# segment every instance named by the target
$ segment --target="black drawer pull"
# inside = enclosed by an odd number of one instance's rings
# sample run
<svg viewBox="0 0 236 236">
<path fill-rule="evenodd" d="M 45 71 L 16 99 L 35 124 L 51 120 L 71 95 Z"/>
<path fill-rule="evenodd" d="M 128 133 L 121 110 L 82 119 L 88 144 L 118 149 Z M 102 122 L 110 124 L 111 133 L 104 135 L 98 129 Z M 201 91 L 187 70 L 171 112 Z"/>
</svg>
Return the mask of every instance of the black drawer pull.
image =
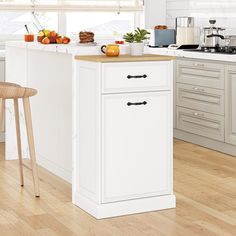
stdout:
<svg viewBox="0 0 236 236">
<path fill-rule="evenodd" d="M 145 101 L 143 102 L 138 102 L 134 103 L 128 102 L 127 104 L 128 106 L 139 105 L 146 105 L 148 103 Z"/>
<path fill-rule="evenodd" d="M 129 75 L 127 77 L 128 79 L 137 78 L 147 78 L 147 75 L 145 74 L 143 75 L 133 75 L 135 76 Z"/>
</svg>

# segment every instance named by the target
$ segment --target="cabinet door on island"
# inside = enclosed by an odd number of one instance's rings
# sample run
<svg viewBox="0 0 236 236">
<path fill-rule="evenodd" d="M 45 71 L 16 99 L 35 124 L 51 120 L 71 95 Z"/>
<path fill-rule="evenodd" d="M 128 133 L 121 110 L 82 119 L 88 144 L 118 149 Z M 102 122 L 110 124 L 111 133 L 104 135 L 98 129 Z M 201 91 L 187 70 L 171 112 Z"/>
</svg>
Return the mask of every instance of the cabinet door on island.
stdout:
<svg viewBox="0 0 236 236">
<path fill-rule="evenodd" d="M 102 203 L 124 200 L 162 195 L 170 193 L 170 165 L 171 152 L 170 154 L 171 133 L 171 116 L 170 112 L 171 106 L 171 97 L 170 92 L 156 92 L 152 93 L 124 94 L 103 95 L 102 128 L 102 141 L 103 145 L 102 150 Z"/>
</svg>

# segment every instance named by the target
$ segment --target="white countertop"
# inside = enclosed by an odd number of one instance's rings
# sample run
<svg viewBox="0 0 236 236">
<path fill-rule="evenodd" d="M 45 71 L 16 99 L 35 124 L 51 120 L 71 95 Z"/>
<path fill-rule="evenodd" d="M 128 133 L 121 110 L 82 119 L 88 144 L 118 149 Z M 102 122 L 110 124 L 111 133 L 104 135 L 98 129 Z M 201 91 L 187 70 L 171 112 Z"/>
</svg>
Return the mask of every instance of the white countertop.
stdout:
<svg viewBox="0 0 236 236">
<path fill-rule="evenodd" d="M 59 45 L 55 44 L 49 45 L 45 45 L 35 42 L 31 43 L 27 43 L 22 41 L 12 41 L 6 43 L 6 46 L 21 47 L 25 48 L 45 51 L 49 51 L 62 53 L 66 53 L 74 55 L 97 55 L 102 54 L 100 49 L 102 44 L 95 46 L 83 46 L 77 45 L 73 42 L 67 45 Z M 145 54 L 155 54 L 173 56 L 187 58 L 201 59 L 210 60 L 221 61 L 236 62 L 236 55 L 211 53 L 195 52 L 186 51 L 182 50 L 176 50 L 164 48 L 155 48 L 145 47 Z M 120 45 L 121 54 L 126 54 L 129 52 L 129 48 L 128 44 L 124 45 Z M 0 55 L 1 57 L 1 50 Z"/>
<path fill-rule="evenodd" d="M 84 46 L 78 45 L 74 42 L 71 43 L 66 45 L 60 44 L 54 44 L 46 45 L 39 43 L 35 42 L 31 43 L 27 43 L 23 41 L 10 41 L 6 43 L 6 46 L 26 48 L 31 49 L 45 51 L 64 53 L 75 55 L 93 55 L 102 54 L 101 49 L 102 44 L 99 44 L 95 46 Z M 127 50 L 129 49 L 128 45 L 122 45 L 120 46 L 121 54 L 127 54 L 128 52 Z"/>
<path fill-rule="evenodd" d="M 169 49 L 167 48 L 154 48 L 146 47 L 145 52 L 146 53 L 156 54 L 172 56 L 179 57 L 188 58 L 201 59 L 208 60 L 225 61 L 232 62 L 236 62 L 236 55 L 234 54 L 226 54 L 212 53 L 196 52 L 180 50 Z"/>
</svg>

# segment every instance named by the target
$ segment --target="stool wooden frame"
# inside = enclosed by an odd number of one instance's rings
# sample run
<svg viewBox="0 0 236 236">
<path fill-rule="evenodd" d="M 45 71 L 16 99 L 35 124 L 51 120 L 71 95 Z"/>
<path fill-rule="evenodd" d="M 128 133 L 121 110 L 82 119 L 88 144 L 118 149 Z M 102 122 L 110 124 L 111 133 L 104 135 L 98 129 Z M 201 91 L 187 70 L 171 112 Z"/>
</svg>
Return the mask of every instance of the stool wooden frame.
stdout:
<svg viewBox="0 0 236 236">
<path fill-rule="evenodd" d="M 3 125 L 5 109 L 5 103 L 6 99 L 13 99 L 14 103 L 15 120 L 16 126 L 16 130 L 17 146 L 19 162 L 20 176 L 20 181 L 22 188 L 24 185 L 23 169 L 22 154 L 21 142 L 20 125 L 19 104 L 18 99 L 22 99 L 23 103 L 25 119 L 27 134 L 29 149 L 30 155 L 31 171 L 32 169 L 35 196 L 38 197 L 40 196 L 39 187 L 39 181 L 36 160 L 35 148 L 34 141 L 32 123 L 31 111 L 29 98 L 37 94 L 37 90 L 29 88 L 22 87 L 16 84 L 4 82 L 0 82 L 0 96 L 1 100 L 0 109 L 0 121 L 1 129 L 3 129 Z"/>
</svg>

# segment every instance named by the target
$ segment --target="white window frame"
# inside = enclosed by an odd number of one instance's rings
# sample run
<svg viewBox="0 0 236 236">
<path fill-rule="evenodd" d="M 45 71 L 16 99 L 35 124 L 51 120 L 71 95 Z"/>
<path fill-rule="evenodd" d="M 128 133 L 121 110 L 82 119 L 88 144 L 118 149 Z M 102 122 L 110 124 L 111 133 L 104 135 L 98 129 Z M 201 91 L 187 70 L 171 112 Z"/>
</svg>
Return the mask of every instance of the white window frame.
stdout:
<svg viewBox="0 0 236 236">
<path fill-rule="evenodd" d="M 134 12 L 134 28 L 140 26 L 141 22 L 140 23 L 141 14 L 144 9 L 144 0 L 140 6 L 140 0 L 136 0 L 136 6 L 131 6 L 119 7 L 119 5 L 115 6 L 83 6 L 76 4 L 66 4 L 63 0 L 59 0 L 59 4 L 30 4 L 4 3 L 0 3 L 0 11 L 28 11 L 35 12 L 39 11 L 41 12 L 45 11 L 50 12 L 58 12 L 58 32 L 63 35 L 65 35 L 67 30 L 67 25 L 66 12 L 90 12 L 94 11 L 99 12 Z M 0 42 L 8 40 L 13 40 L 22 39 L 22 35 L 0 35 Z M 119 0 L 116 1 L 119 2 Z"/>
</svg>

